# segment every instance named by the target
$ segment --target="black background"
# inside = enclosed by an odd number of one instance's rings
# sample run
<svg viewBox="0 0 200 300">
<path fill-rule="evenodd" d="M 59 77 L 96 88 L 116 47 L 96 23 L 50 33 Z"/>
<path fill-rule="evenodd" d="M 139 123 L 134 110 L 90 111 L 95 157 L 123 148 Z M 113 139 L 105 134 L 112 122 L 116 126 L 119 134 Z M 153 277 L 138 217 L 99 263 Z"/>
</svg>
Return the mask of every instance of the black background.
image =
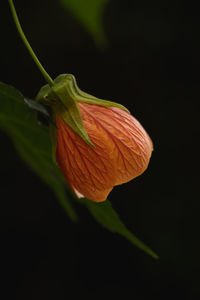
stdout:
<svg viewBox="0 0 200 300">
<path fill-rule="evenodd" d="M 200 296 L 199 277 L 200 260 L 199 225 L 199 169 L 198 165 L 199 147 L 199 60 L 200 55 L 199 38 L 199 11 L 192 1 L 145 1 L 113 0 L 107 5 L 104 16 L 104 24 L 109 43 L 109 47 L 102 51 L 96 47 L 91 38 L 81 25 L 60 6 L 58 1 L 25 1 L 15 1 L 21 22 L 29 40 L 46 69 L 53 78 L 62 73 L 73 73 L 76 77 L 80 88 L 98 97 L 119 102 L 126 106 L 143 125 L 153 140 L 155 149 L 148 169 L 143 175 L 131 182 L 115 188 L 109 196 L 113 206 L 127 226 L 159 254 L 160 260 L 156 261 L 140 251 L 123 238 L 109 232 L 96 223 L 85 208 L 77 203 L 73 203 L 80 217 L 78 224 L 72 224 L 68 219 L 52 193 L 18 157 L 9 138 L 1 132 L 0 181 L 1 194 L 0 209 L 0 237 L 2 285 L 3 299 L 68 299 L 70 292 L 75 297 L 81 293 L 81 297 L 92 295 L 96 299 L 119 296 L 140 299 L 156 298 L 163 299 L 195 299 Z M 17 34 L 10 13 L 7 1 L 1 1 L 0 12 L 1 44 L 0 49 L 1 57 L 0 80 L 16 87 L 26 96 L 34 97 L 40 88 L 45 83 Z"/>
</svg>

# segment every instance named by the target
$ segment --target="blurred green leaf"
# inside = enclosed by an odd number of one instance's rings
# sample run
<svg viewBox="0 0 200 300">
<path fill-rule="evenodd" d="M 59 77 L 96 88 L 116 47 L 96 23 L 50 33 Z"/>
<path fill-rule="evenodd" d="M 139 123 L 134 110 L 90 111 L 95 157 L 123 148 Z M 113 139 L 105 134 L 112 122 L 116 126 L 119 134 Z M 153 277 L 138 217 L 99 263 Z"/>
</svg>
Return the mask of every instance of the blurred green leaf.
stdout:
<svg viewBox="0 0 200 300">
<path fill-rule="evenodd" d="M 136 246 L 151 256 L 155 259 L 158 259 L 158 255 L 154 252 L 147 246 L 142 242 L 133 234 L 128 230 L 122 222 L 117 214 L 113 209 L 110 202 L 107 200 L 103 202 L 99 203 L 95 203 L 85 198 L 83 199 L 79 199 L 79 200 L 82 204 L 86 205 L 89 210 L 93 216 L 99 223 L 112 232 L 120 234 L 129 240 L 132 244 Z"/>
<path fill-rule="evenodd" d="M 49 132 L 47 129 L 39 125 L 37 121 L 35 112 L 29 109 L 29 108 L 25 103 L 24 98 L 20 92 L 10 86 L 0 82 L 0 126 L 11 138 L 19 154 L 26 162 L 37 174 L 44 181 L 52 188 L 59 201 L 66 211 L 71 220 L 76 221 L 77 217 L 66 195 L 61 173 L 53 163 L 51 157 L 51 146 Z"/>
<path fill-rule="evenodd" d="M 104 45 L 106 42 L 106 38 L 102 22 L 103 17 L 103 13 L 106 3 L 110 0 L 60 0 L 60 1 L 68 11 L 78 19 L 85 27 L 90 33 L 93 37 L 97 45 Z"/>
</svg>

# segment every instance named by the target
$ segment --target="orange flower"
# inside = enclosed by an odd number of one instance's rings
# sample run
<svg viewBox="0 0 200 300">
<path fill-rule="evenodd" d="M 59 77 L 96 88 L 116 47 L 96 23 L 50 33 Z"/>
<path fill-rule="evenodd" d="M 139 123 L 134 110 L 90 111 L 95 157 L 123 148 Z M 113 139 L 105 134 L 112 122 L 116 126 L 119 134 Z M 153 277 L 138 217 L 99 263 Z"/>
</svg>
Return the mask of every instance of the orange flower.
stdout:
<svg viewBox="0 0 200 300">
<path fill-rule="evenodd" d="M 98 202 L 104 201 L 114 186 L 127 182 L 143 173 L 147 167 L 153 150 L 153 146 L 150 138 L 142 126 L 133 116 L 123 109 L 109 106 L 109 107 L 79 102 L 78 105 L 83 121 L 84 127 L 90 139 L 95 147 L 89 145 L 63 121 L 61 117 L 57 115 L 56 119 L 57 127 L 57 139 L 56 156 L 58 165 L 72 190 L 80 197 L 85 197 L 93 201 Z"/>
</svg>

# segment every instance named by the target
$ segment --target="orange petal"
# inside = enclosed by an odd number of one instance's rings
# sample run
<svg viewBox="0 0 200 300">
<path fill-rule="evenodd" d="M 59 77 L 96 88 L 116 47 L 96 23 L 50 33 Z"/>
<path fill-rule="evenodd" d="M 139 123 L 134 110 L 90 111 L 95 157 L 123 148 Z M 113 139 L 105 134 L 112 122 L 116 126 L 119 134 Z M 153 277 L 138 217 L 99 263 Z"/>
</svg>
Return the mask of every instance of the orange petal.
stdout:
<svg viewBox="0 0 200 300">
<path fill-rule="evenodd" d="M 56 154 L 58 164 L 68 183 L 73 190 L 77 191 L 89 199 L 97 202 L 106 200 L 107 196 L 114 186 L 128 181 L 141 174 L 147 167 L 152 150 L 152 143 L 148 135 L 139 122 L 127 112 L 119 108 L 107 107 L 84 103 L 79 103 L 79 109 L 88 135 L 96 148 L 93 148 L 84 142 L 81 137 L 74 132 L 60 117 L 57 117 L 57 147 Z"/>
<path fill-rule="evenodd" d="M 81 137 L 76 134 L 61 118 L 57 117 L 57 147 L 56 151 L 57 161 L 60 168 L 70 186 L 86 197 L 94 201 L 104 201 L 114 185 L 116 176 L 112 161 L 112 147 L 109 146 L 109 137 L 102 128 L 97 126 L 94 122 L 90 122 L 89 130 L 86 125 L 85 127 L 89 136 L 96 148 L 93 148 L 84 142 Z"/>
<path fill-rule="evenodd" d="M 80 109 L 87 132 L 92 119 L 96 122 L 97 126 L 99 126 L 109 135 L 110 139 L 109 143 L 112 144 L 113 150 L 112 156 L 113 160 L 113 169 L 117 170 L 115 185 L 121 184 L 127 182 L 143 173 L 147 167 L 150 159 L 153 148 L 153 146 L 150 138 L 140 123 L 129 113 L 119 108 L 113 107 L 105 107 L 96 105 L 92 105 L 84 103 L 79 104 L 79 109 Z"/>
</svg>

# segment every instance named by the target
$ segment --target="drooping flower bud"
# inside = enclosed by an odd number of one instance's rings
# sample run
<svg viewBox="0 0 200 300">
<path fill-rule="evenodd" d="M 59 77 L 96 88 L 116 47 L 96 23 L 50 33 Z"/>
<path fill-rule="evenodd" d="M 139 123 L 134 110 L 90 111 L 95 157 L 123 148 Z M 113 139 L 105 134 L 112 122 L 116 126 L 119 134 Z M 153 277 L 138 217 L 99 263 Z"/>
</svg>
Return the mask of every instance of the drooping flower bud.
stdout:
<svg viewBox="0 0 200 300">
<path fill-rule="evenodd" d="M 79 103 L 79 107 L 85 128 L 89 137 L 94 145 L 94 148 L 85 143 L 70 127 L 69 128 L 58 115 L 56 120 L 57 126 L 57 144 L 56 155 L 58 164 L 68 183 L 75 192 L 80 196 L 82 195 L 87 198 L 97 202 L 104 201 L 114 186 L 127 182 L 143 173 L 147 167 L 153 149 L 151 140 L 139 122 L 127 112 L 119 108 L 107 107 L 83 103 Z"/>
<path fill-rule="evenodd" d="M 52 106 L 55 117 L 56 129 L 54 127 L 54 146 L 56 153 L 56 158 L 58 165 L 72 190 L 80 197 L 85 197 L 96 202 L 100 202 L 105 200 L 113 187 L 129 181 L 143 173 L 147 168 L 153 148 L 153 146 L 150 138 L 140 123 L 120 104 L 99 99 L 83 92 L 77 87 L 75 79 L 72 75 L 60 75 L 65 77 L 64 89 L 45 87 L 39 92 L 38 99 L 52 103 Z M 75 114 L 73 110 L 76 106 Z M 66 85 L 66 79 L 69 81 Z"/>
</svg>

